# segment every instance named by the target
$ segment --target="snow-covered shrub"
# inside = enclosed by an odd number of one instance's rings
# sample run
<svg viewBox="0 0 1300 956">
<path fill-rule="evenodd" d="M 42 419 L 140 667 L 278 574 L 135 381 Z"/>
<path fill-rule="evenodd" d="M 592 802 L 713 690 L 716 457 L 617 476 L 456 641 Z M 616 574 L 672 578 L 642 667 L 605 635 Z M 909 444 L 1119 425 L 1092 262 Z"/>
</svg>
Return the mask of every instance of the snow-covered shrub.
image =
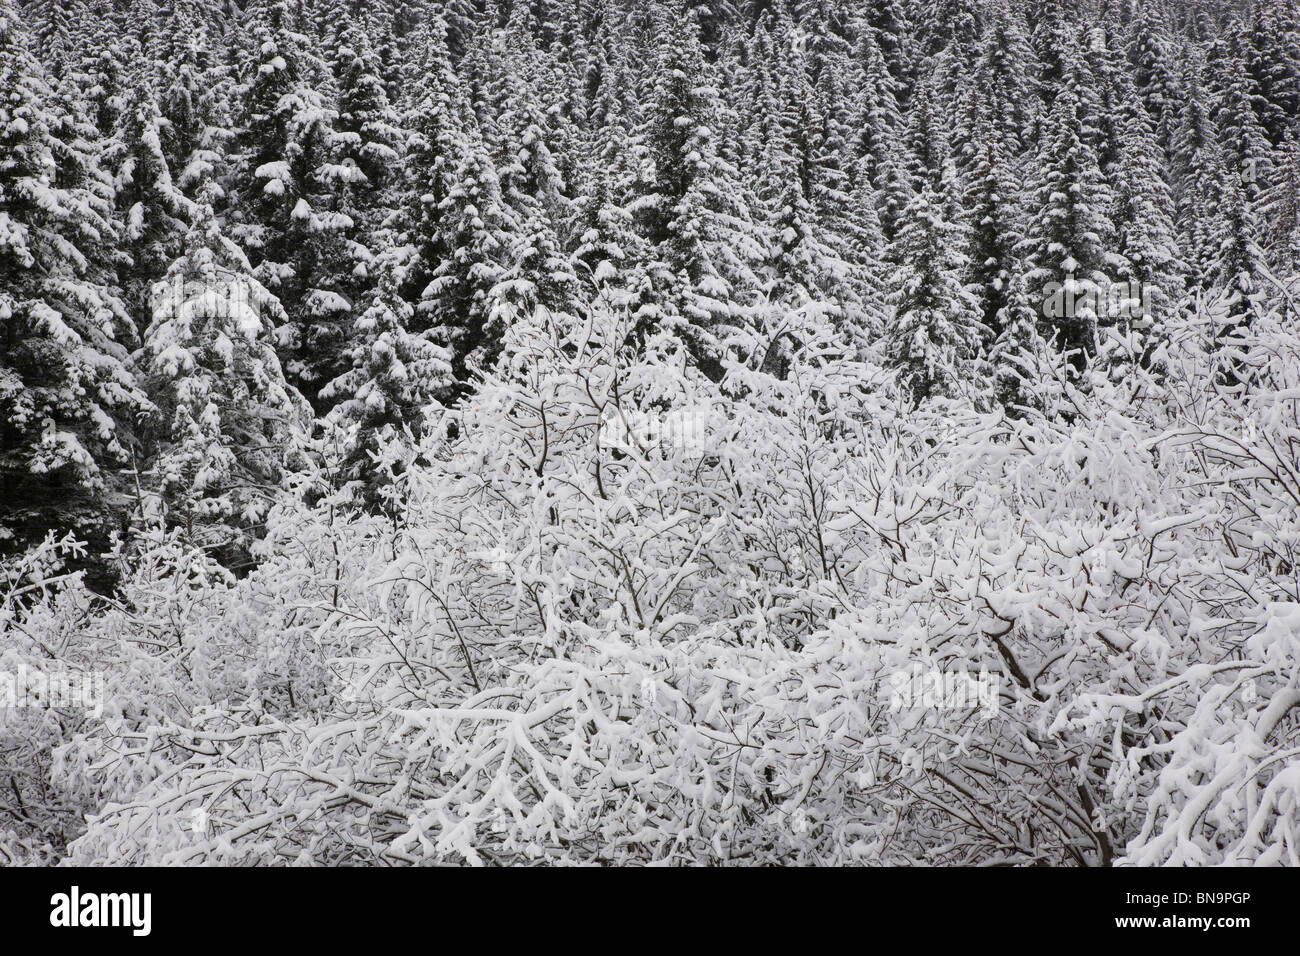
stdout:
<svg viewBox="0 0 1300 956">
<path fill-rule="evenodd" d="M 272 508 L 256 571 L 234 581 L 173 535 L 142 544 L 120 599 L 81 618 L 71 645 L 93 647 L 110 676 L 104 716 L 52 741 L 56 784 L 94 810 L 70 857 L 76 862 L 227 863 L 1214 863 L 1295 862 L 1298 453 L 1296 332 L 1275 315 L 1252 329 L 1250 397 L 1213 382 L 1211 312 L 1175 321 L 1157 361 L 1140 362 L 1123 339 L 1102 347 L 1131 373 L 1066 376 L 1047 346 L 1021 355 L 1023 407 L 1015 417 L 937 396 L 904 413 L 892 381 L 814 320 L 803 320 L 782 376 L 734 362 L 718 385 L 696 372 L 670 333 L 627 349 L 634 320 L 602 308 L 581 317 L 541 312 L 512 328 L 500 363 L 458 409 L 431 408 L 428 433 L 415 447 L 393 439 L 375 454 L 392 485 L 390 511 L 358 515 L 331 486 L 329 451 Z M 22 625 L 56 635 L 76 603 L 43 602 Z M 948 697 L 910 697 L 913 675 L 947 689 Z M 979 695 L 952 700 L 953 686 L 978 686 Z"/>
</svg>

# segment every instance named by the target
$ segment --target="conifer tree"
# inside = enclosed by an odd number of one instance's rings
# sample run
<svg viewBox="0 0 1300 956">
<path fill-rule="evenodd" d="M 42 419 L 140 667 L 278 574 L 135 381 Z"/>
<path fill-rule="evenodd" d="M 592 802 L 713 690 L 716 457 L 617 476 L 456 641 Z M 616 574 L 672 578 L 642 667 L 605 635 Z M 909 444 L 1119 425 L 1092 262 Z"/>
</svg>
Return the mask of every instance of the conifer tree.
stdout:
<svg viewBox="0 0 1300 956">
<path fill-rule="evenodd" d="M 247 563 L 249 548 L 286 472 L 298 463 L 310 415 L 306 402 L 286 381 L 275 349 L 275 328 L 287 319 L 276 298 L 259 282 L 243 253 L 223 234 L 210 206 L 216 189 L 202 187 L 194 222 L 184 244 L 185 251 L 153 290 L 153 313 L 137 363 L 144 370 L 149 392 L 158 409 L 149 472 L 161 504 L 157 516 L 232 569 Z"/>
<path fill-rule="evenodd" d="M 338 89 L 338 115 L 333 125 L 336 162 L 356 169 L 346 182 L 349 210 L 355 221 L 353 233 L 359 242 L 366 243 L 371 235 L 386 225 L 392 213 L 403 156 L 405 133 L 399 113 L 390 102 L 383 82 L 379 60 L 366 31 L 358 21 L 348 19 L 341 30 L 331 69 Z"/>
<path fill-rule="evenodd" d="M 204 7 L 195 0 L 182 0 L 173 5 L 159 33 L 158 46 L 161 63 L 156 82 L 158 107 L 162 119 L 159 134 L 163 154 L 175 185 L 191 200 L 195 199 L 201 184 L 216 180 L 224 174 L 232 133 L 229 112 L 231 71 L 214 50 L 216 39 Z"/>
<path fill-rule="evenodd" d="M 401 297 L 393 255 L 382 251 L 376 262 L 377 286 L 368 307 L 354 324 L 348 355 L 350 367 L 322 390 L 323 397 L 333 404 L 330 423 L 355 429 L 344 459 L 342 481 L 359 483 L 360 499 L 373 508 L 383 502 L 383 483 L 372 463 L 382 440 L 408 433 L 418 437 L 423 426 L 426 411 L 452 388 L 451 351 L 432 342 L 428 334 L 414 331 L 414 309 Z"/>
<path fill-rule="evenodd" d="M 1124 80 L 1117 119 L 1119 151 L 1112 173 L 1115 201 L 1113 216 L 1118 253 L 1128 267 L 1115 276 L 1122 283 L 1128 283 L 1128 298 L 1133 300 L 1124 307 L 1123 326 L 1141 331 L 1151 341 L 1162 339 L 1164 322 L 1178 305 L 1183 294 L 1186 265 L 1180 260 L 1174 222 L 1175 206 L 1163 174 L 1162 154 L 1152 123 L 1137 91 Z"/>
<path fill-rule="evenodd" d="M 1032 181 L 1037 183 L 1020 252 L 1027 268 L 1026 276 L 1030 300 L 1040 302 L 1045 312 L 1041 330 L 1045 338 L 1057 337 L 1057 346 L 1080 369 L 1095 352 L 1097 324 L 1108 317 L 1098 312 L 1108 296 L 1113 274 L 1125 265 L 1114 250 L 1114 228 L 1111 219 L 1112 193 L 1099 168 L 1095 154 L 1085 140 L 1079 113 L 1079 102 L 1071 87 L 1061 87 L 1045 122 L 1043 139 Z"/>
<path fill-rule="evenodd" d="M 892 72 L 877 41 L 877 32 L 866 18 L 856 24 L 857 37 L 853 57 L 854 74 L 851 81 L 858 88 L 855 102 L 856 156 L 865 160 L 867 172 L 876 188 L 882 188 L 876 166 L 887 159 L 903 126 L 898 100 L 900 88 L 896 74 Z"/>
<path fill-rule="evenodd" d="M 1300 141 L 1288 131 L 1277 151 L 1272 166 L 1277 173 L 1277 179 L 1261 196 L 1261 220 L 1266 225 L 1268 259 L 1280 276 L 1292 278 L 1300 276 Z"/>
<path fill-rule="evenodd" d="M 984 332 L 978 317 L 978 301 L 962 283 L 967 268 L 959 227 L 943 218 L 945 199 L 932 183 L 926 182 L 908 205 L 893 260 L 901 263 L 891 279 L 893 316 L 886 332 L 885 355 L 891 366 L 898 369 L 905 388 L 915 403 L 933 396 L 953 397 L 968 393 Z M 956 189 L 955 174 L 950 163 L 940 182 L 940 189 Z"/>
<path fill-rule="evenodd" d="M 398 277 L 403 296 L 414 308 L 413 331 L 428 333 L 431 341 L 450 350 L 455 385 L 443 399 L 449 403 L 464 392 L 474 368 L 487 368 L 496 360 L 505 327 L 513 314 L 506 293 L 517 223 L 502 197 L 499 178 L 463 87 L 451 67 L 443 24 L 435 19 L 422 36 L 426 91 L 404 121 L 410 132 L 400 220 L 405 259 Z"/>
<path fill-rule="evenodd" d="M 130 461 L 133 445 L 132 422 L 149 404 L 129 370 L 126 346 L 135 332 L 99 253 L 116 242 L 109 203 L 95 188 L 87 154 L 72 154 L 58 134 L 79 128 L 78 120 L 59 116 L 42 68 L 28 51 L 30 41 L 10 7 L 0 7 L 0 548 L 7 549 L 38 539 L 51 529 L 91 535 L 102 545 L 104 531 L 125 509 L 116 475 Z"/>
<path fill-rule="evenodd" d="M 247 251 L 257 279 L 279 299 L 290 320 L 283 329 L 282 358 L 290 381 L 312 401 L 341 368 L 352 303 L 347 299 L 345 279 L 353 265 L 344 236 L 355 224 L 348 214 L 337 210 L 337 196 L 351 180 L 353 167 L 338 163 L 334 128 L 337 112 L 318 89 L 327 68 L 312 55 L 307 37 L 295 31 L 285 0 L 273 0 L 254 22 L 253 45 L 240 93 L 242 112 L 234 148 L 237 156 L 229 210 L 230 236 Z"/>
<path fill-rule="evenodd" d="M 966 169 L 963 203 L 969 238 L 968 283 L 979 302 L 981 322 L 990 338 L 989 344 L 1001 334 L 1001 317 L 1009 302 L 1010 284 L 1019 267 L 1018 246 L 1023 239 L 1024 213 L 1021 205 L 1022 195 L 1010 131 L 1001 128 L 984 101 L 971 97 L 977 103 L 961 159 Z"/>
<path fill-rule="evenodd" d="M 1222 203 L 1225 183 L 1232 175 L 1225 165 L 1218 131 L 1203 83 L 1203 65 L 1197 55 L 1187 66 L 1184 83 L 1187 94 L 1174 140 L 1175 197 L 1181 254 L 1188 266 L 1191 286 L 1208 289 L 1214 278 L 1223 227 Z"/>
<path fill-rule="evenodd" d="M 502 289 L 503 305 L 511 311 L 507 322 L 540 306 L 552 311 L 575 311 L 578 305 L 576 276 L 566 251 L 574 213 L 568 187 L 551 146 L 572 137 L 560 133 L 566 122 L 559 108 L 544 108 L 543 103 L 556 103 L 560 96 L 555 72 L 536 46 L 523 18 L 515 17 L 503 35 L 505 54 L 501 61 L 501 111 L 496 124 L 499 135 L 497 169 L 503 199 L 518 227 L 509 256 L 510 267 L 508 285 Z"/>
<path fill-rule="evenodd" d="M 752 266 L 765 255 L 739 184 L 737 171 L 719 155 L 713 129 L 719 110 L 716 89 L 707 82 L 703 52 L 695 25 L 688 19 L 684 29 L 665 30 L 660 36 L 654 88 L 650 96 L 641 137 L 655 173 L 634 206 L 639 227 L 654 251 L 653 280 L 661 291 L 663 304 L 703 370 L 712 377 L 720 377 L 728 326 L 742 325 L 760 283 Z"/>
<path fill-rule="evenodd" d="M 1249 31 L 1248 69 L 1252 82 L 1261 95 L 1255 102 L 1261 122 L 1274 145 L 1280 143 L 1289 129 L 1294 132 L 1296 117 L 1300 115 L 1300 8 L 1294 0 L 1273 0 L 1273 2 L 1257 2 L 1251 5 Z"/>
<path fill-rule="evenodd" d="M 175 185 L 163 146 L 165 122 L 160 113 L 152 84 L 142 75 L 126 99 L 117 133 L 104 145 L 102 163 L 113 178 L 115 211 L 122 228 L 117 284 L 136 328 L 147 326 L 150 290 L 165 274 L 172 262 L 181 255 L 181 247 L 193 216 L 193 204 Z"/>
<path fill-rule="evenodd" d="M 1173 45 L 1159 11 L 1159 5 L 1148 0 L 1140 5 L 1133 21 L 1127 52 L 1133 71 L 1133 82 L 1151 119 L 1155 137 L 1166 158 L 1173 156 L 1175 132 L 1179 121 L 1182 87 L 1174 56 Z"/>
</svg>

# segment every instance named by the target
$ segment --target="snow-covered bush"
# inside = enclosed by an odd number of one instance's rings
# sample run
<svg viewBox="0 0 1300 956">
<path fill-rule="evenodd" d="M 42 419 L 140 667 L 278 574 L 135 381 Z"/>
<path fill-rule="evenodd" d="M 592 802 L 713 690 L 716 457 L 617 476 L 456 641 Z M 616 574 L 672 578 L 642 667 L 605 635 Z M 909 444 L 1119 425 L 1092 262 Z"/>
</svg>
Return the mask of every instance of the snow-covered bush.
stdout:
<svg viewBox="0 0 1300 956">
<path fill-rule="evenodd" d="M 175 535 L 141 543 L 120 599 L 93 609 L 51 596 L 9 620 L 50 640 L 83 607 L 68 648 L 91 648 L 110 675 L 103 716 L 53 738 L 53 784 L 93 812 L 69 855 L 82 863 L 1063 863 L 1068 864 L 1296 862 L 1297 563 L 1300 360 L 1295 331 L 1276 315 L 1254 328 L 1248 353 L 1257 386 L 1247 399 L 1214 382 L 1212 310 L 1176 321 L 1158 362 L 1137 362 L 1121 339 L 1103 346 L 1135 370 L 1116 383 L 1102 369 L 1084 381 L 1065 374 L 1047 347 L 1021 356 L 1027 405 L 1016 418 L 938 397 L 905 414 L 892 381 L 814 320 L 803 321 L 784 377 L 734 362 L 719 385 L 698 374 L 671 333 L 627 349 L 633 319 L 601 307 L 579 318 L 542 312 L 512 328 L 499 364 L 457 410 L 430 409 L 431 428 L 415 447 L 393 440 L 375 455 L 393 485 L 391 514 L 356 514 L 330 486 L 328 454 L 272 508 L 255 572 L 232 581 Z"/>
</svg>

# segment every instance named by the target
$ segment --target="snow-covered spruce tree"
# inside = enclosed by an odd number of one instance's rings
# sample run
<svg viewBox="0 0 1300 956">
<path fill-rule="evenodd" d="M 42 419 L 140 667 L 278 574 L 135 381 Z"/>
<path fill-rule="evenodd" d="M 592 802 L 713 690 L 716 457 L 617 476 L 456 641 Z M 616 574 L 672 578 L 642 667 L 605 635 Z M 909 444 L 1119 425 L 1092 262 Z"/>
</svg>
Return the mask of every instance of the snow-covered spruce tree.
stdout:
<svg viewBox="0 0 1300 956">
<path fill-rule="evenodd" d="M 927 45 L 923 48 L 926 55 L 933 56 L 945 51 L 952 53 L 955 59 L 964 60 L 969 59 L 984 22 L 984 5 L 970 0 L 924 0 L 918 7 L 923 11 L 922 15 L 934 26 L 928 31 Z"/>
<path fill-rule="evenodd" d="M 923 52 L 919 47 L 913 12 L 904 0 L 884 0 L 867 8 L 864 27 L 872 31 L 874 40 L 890 73 L 902 92 L 910 91 L 915 80 L 915 71 Z M 863 27 L 859 27 L 857 31 L 859 38 L 863 33 Z"/>
<path fill-rule="evenodd" d="M 0 549 L 40 540 L 51 529 L 75 531 L 103 544 L 105 531 L 125 509 L 114 473 L 130 460 L 133 419 L 149 406 L 127 366 L 125 346 L 135 333 L 101 256 L 115 241 L 107 202 L 86 178 L 98 169 L 80 166 L 94 157 L 69 155 L 69 143 L 58 139 L 77 123 L 53 113 L 52 94 L 40 67 L 27 50 L 30 41 L 9 5 L 0 10 L 0 245 Z"/>
<path fill-rule="evenodd" d="M 216 180 L 222 175 L 232 134 L 229 112 L 232 82 L 231 69 L 217 53 L 218 38 L 199 0 L 181 0 L 173 5 L 160 28 L 157 43 L 158 56 L 157 101 L 164 123 L 160 130 L 161 146 L 174 183 L 189 199 L 194 199 L 202 183 Z"/>
<path fill-rule="evenodd" d="M 1261 100 L 1261 95 L 1247 68 L 1247 40 L 1242 34 L 1240 25 L 1234 22 L 1208 49 L 1212 102 L 1211 113 L 1221 147 L 1223 162 L 1228 173 L 1238 177 L 1248 202 L 1254 207 L 1265 184 L 1273 181 L 1272 150 L 1267 134 L 1256 113 L 1256 106 Z"/>
<path fill-rule="evenodd" d="M 914 92 L 909 104 L 908 118 L 900 140 L 904 150 L 904 164 L 911 181 L 912 191 L 920 191 L 926 183 L 937 188 L 951 155 L 948 123 L 941 97 L 937 88 L 942 81 L 939 65 L 933 60 L 926 60 L 924 79 Z"/>
<path fill-rule="evenodd" d="M 906 150 L 898 139 L 885 142 L 884 151 L 875 164 L 875 190 L 877 218 L 881 226 L 883 239 L 892 244 L 897 238 L 900 229 L 904 211 L 914 195 L 913 182 L 906 165 Z"/>
<path fill-rule="evenodd" d="M 1218 332 L 1220 347 L 1220 373 L 1226 381 L 1235 382 L 1249 369 L 1239 351 L 1247 345 L 1242 336 L 1243 330 L 1256 320 L 1264 306 L 1262 300 L 1266 292 L 1264 277 L 1268 271 L 1264 253 L 1258 243 L 1258 230 L 1252 207 L 1243 186 L 1234 176 L 1224 176 L 1220 207 L 1222 220 L 1216 262 L 1215 287 L 1228 295 L 1224 303 L 1227 311 L 1222 328 Z"/>
<path fill-rule="evenodd" d="M 236 154 L 227 210 L 230 237 L 247 251 L 256 278 L 281 301 L 289 320 L 282 330 L 281 357 L 290 381 L 315 403 L 319 389 L 342 369 L 348 319 L 352 308 L 343 288 L 355 264 L 343 234 L 354 226 L 351 216 L 336 210 L 336 198 L 350 180 L 354 167 L 337 162 L 334 123 L 338 113 L 319 88 L 328 70 L 312 53 L 307 37 L 294 31 L 287 2 L 275 0 L 257 8 L 238 97 L 241 107 L 233 149 Z"/>
<path fill-rule="evenodd" d="M 969 248 L 966 282 L 979 301 L 979 313 L 987 338 L 986 347 L 1002 333 L 1000 317 L 1010 301 L 1010 285 L 1019 265 L 1018 246 L 1023 237 L 1025 215 L 1014 147 L 1019 135 L 1006 129 L 986 107 L 977 87 L 973 86 L 967 91 L 965 143 L 957 162 L 965 172 L 961 211 L 966 222 Z"/>
<path fill-rule="evenodd" d="M 1221 145 L 1204 80 L 1205 68 L 1200 51 L 1194 51 L 1184 70 L 1184 101 L 1174 133 L 1172 169 L 1180 252 L 1189 269 L 1189 287 L 1207 290 L 1214 281 L 1222 229 L 1221 201 L 1225 178 L 1237 174 L 1225 168 Z"/>
<path fill-rule="evenodd" d="M 366 311 L 353 324 L 349 347 L 350 368 L 322 389 L 322 397 L 333 405 L 328 424 L 345 432 L 345 450 L 337 480 L 341 485 L 355 484 L 359 498 L 369 507 L 378 507 L 385 501 L 384 474 L 374 466 L 384 444 L 404 436 L 420 436 L 427 412 L 440 396 L 446 396 L 453 384 L 449 350 L 432 342 L 428 333 L 415 331 L 414 308 L 401 297 L 393 253 L 387 251 L 376 260 L 376 290 Z"/>
<path fill-rule="evenodd" d="M 103 141 L 113 136 L 121 124 L 134 78 L 143 68 L 143 59 L 139 45 L 133 37 L 121 35 L 111 21 L 99 21 L 93 33 L 94 40 L 83 41 L 81 62 L 73 74 L 88 118 L 97 132 L 97 141 Z"/>
<path fill-rule="evenodd" d="M 857 297 L 862 309 L 859 342 L 875 341 L 884 325 L 887 304 L 885 300 L 885 277 L 889 270 L 885 260 L 889 250 L 878 210 L 878 197 L 872 187 L 865 163 L 860 160 L 850 173 L 851 184 L 846 197 L 846 207 L 851 213 L 834 231 L 845 246 L 851 267 L 850 284 L 857 286 Z"/>
<path fill-rule="evenodd" d="M 1148 115 L 1136 91 L 1123 80 L 1116 124 L 1118 136 L 1117 159 L 1111 171 L 1115 202 L 1112 216 L 1118 252 L 1127 266 L 1115 275 L 1117 281 L 1130 284 L 1115 325 L 1120 335 L 1135 331 L 1143 341 L 1138 353 L 1146 356 L 1164 338 L 1163 323 L 1181 303 L 1186 265 L 1180 260 L 1174 222 L 1175 205 L 1165 180 L 1160 149 Z"/>
<path fill-rule="evenodd" d="M 399 191 L 399 226 L 410 257 L 404 271 L 404 292 L 410 302 L 417 304 L 443 254 L 439 245 L 440 205 L 453 186 L 453 171 L 460 155 L 464 127 L 471 120 L 470 106 L 462 84 L 452 67 L 448 53 L 445 26 L 441 20 L 433 20 L 420 33 L 419 57 L 419 84 L 412 83 L 410 100 L 402 105 L 402 126 L 407 130 L 406 149 Z"/>
<path fill-rule="evenodd" d="M 777 90 L 777 45 L 781 40 L 772 36 L 772 18 L 769 12 L 763 12 L 755 26 L 753 35 L 745 40 L 744 57 L 753 66 L 737 77 L 736 88 L 731 94 L 731 99 L 743 132 L 739 143 L 732 148 L 737 160 L 736 165 L 743 168 L 762 161 L 765 156 L 767 142 L 779 135 L 779 109 L 776 98 Z"/>
<path fill-rule="evenodd" d="M 978 90 L 983 113 L 993 122 L 1002 142 L 1023 146 L 1029 142 L 1037 119 L 1037 99 L 1032 78 L 1036 68 L 1033 51 L 1025 37 L 1022 12 L 1002 2 L 989 4 L 968 85 L 970 91 Z"/>
<path fill-rule="evenodd" d="M 412 331 L 429 332 L 434 342 L 450 350 L 454 382 L 443 399 L 449 402 L 462 394 L 474 368 L 490 366 L 499 352 L 503 330 L 514 313 L 504 300 L 517 222 L 501 195 L 500 181 L 463 88 L 448 59 L 444 25 L 435 19 L 423 33 L 424 92 L 407 113 L 406 126 L 411 130 L 399 218 L 404 259 L 400 275 L 403 297 L 416 308 Z"/>
<path fill-rule="evenodd" d="M 839 251 L 813 201 L 820 193 L 837 191 L 835 171 L 822 168 L 815 151 L 822 120 L 814 113 L 815 103 L 804 56 L 794 42 L 793 27 L 786 18 L 778 22 L 773 51 L 768 54 L 773 67 L 758 98 L 756 152 L 751 168 L 767 253 L 760 276 L 767 301 L 778 305 L 775 315 L 781 316 L 790 309 L 815 308 L 824 310 L 843 326 L 864 324 L 864 312 L 859 296 L 864 279 Z M 782 337 L 778 324 L 766 336 Z M 777 342 L 769 343 L 774 362 Z M 823 196 L 822 209 L 829 197 Z"/>
<path fill-rule="evenodd" d="M 651 161 L 652 177 L 632 206 L 640 230 L 652 247 L 651 277 L 669 321 L 684 338 L 697 362 L 714 378 L 721 377 L 729 327 L 743 325 L 759 285 L 753 265 L 763 258 L 763 248 L 739 183 L 737 171 L 719 155 L 713 127 L 719 116 L 718 92 L 709 82 L 694 14 L 684 14 L 680 22 L 660 30 L 653 88 L 639 135 Z"/>
<path fill-rule="evenodd" d="M 593 34 L 587 44 L 587 53 L 580 78 L 584 100 L 584 127 L 593 134 L 616 116 L 622 116 L 625 122 L 635 96 L 636 73 L 633 60 L 639 61 L 636 49 L 628 34 L 630 27 L 627 21 L 611 14 L 609 0 L 603 0 L 592 12 L 595 17 L 594 27 L 588 30 Z M 579 175 L 584 170 L 580 164 Z"/>
<path fill-rule="evenodd" d="M 836 255 L 848 265 L 839 282 L 849 303 L 843 323 L 864 341 L 875 339 L 883 323 L 883 305 L 880 292 L 884 243 L 871 176 L 871 159 L 857 154 L 852 83 L 853 71 L 850 46 L 846 39 L 844 52 L 817 50 L 813 114 L 817 126 L 810 135 L 808 152 L 817 176 L 812 180 L 809 202 Z"/>
<path fill-rule="evenodd" d="M 82 55 L 81 43 L 89 17 L 85 0 L 21 0 L 21 17 L 29 26 L 33 44 L 31 49 L 55 76 L 71 66 Z M 19 15 L 15 8 L 14 15 Z"/>
<path fill-rule="evenodd" d="M 1122 147 L 1119 115 L 1122 101 L 1129 95 L 1130 80 L 1121 35 L 1123 26 L 1114 14 L 1106 17 L 1088 32 L 1089 46 L 1086 55 L 1089 67 L 1088 73 L 1097 110 L 1096 127 L 1096 151 L 1099 165 L 1104 174 L 1110 175 L 1120 159 Z"/>
<path fill-rule="evenodd" d="M 993 391 L 1007 416 L 1014 418 L 1022 417 L 1031 406 L 1037 412 L 1051 415 L 1058 410 L 1055 404 L 1044 406 L 1044 393 L 1038 382 L 1032 380 L 1044 365 L 1056 370 L 1055 358 L 1059 355 L 1041 337 L 1042 303 L 1035 300 L 1024 271 L 1018 271 L 1011 278 L 1004 304 L 996 317 L 997 334 L 987 352 Z"/>
<path fill-rule="evenodd" d="M 518 312 L 508 301 L 514 219 L 502 199 L 497 175 L 474 126 L 461 133 L 449 174 L 450 183 L 445 196 L 436 206 L 436 230 L 432 245 L 440 252 L 417 306 L 418 326 L 432 330 L 436 342 L 450 349 L 456 382 L 465 382 L 473 369 L 489 366 L 500 351 L 503 331 Z"/>
<path fill-rule="evenodd" d="M 362 22 L 346 17 L 331 66 L 338 93 L 338 115 L 333 125 L 336 162 L 353 167 L 354 171 L 342 188 L 346 194 L 346 205 L 353 224 L 349 232 L 358 261 L 353 270 L 364 273 L 357 278 L 364 280 L 376 233 L 389 225 L 397 199 L 406 137 L 399 111 L 389 100 L 382 78 L 382 67 Z"/>
<path fill-rule="evenodd" d="M 599 298 L 632 311 L 638 318 L 638 330 L 643 333 L 653 324 L 657 311 L 646 273 L 649 251 L 645 240 L 636 229 L 629 203 L 644 172 L 638 153 L 632 147 L 632 137 L 620 106 L 611 101 L 602 112 L 608 118 L 587 144 L 588 174 L 582 194 L 576 202 L 576 243 L 573 258 L 582 296 L 589 302 Z"/>
<path fill-rule="evenodd" d="M 151 290 L 181 253 L 181 246 L 194 215 L 193 203 L 175 184 L 163 146 L 165 122 L 158 109 L 155 93 L 146 76 L 137 76 L 133 90 L 126 96 L 118 129 L 104 145 L 101 160 L 113 180 L 115 212 L 122 230 L 116 283 L 137 329 L 148 325 Z"/>
<path fill-rule="evenodd" d="M 1050 107 L 1057 92 L 1067 79 L 1081 78 L 1075 73 L 1081 25 L 1071 14 L 1069 0 L 1033 0 L 1032 6 L 1026 9 L 1026 21 L 1029 31 L 1027 38 L 1034 53 L 1034 60 L 1038 68 L 1035 87 L 1041 99 L 1044 112 Z"/>
<path fill-rule="evenodd" d="M 892 315 L 885 330 L 884 355 L 889 365 L 898 370 L 903 389 L 917 404 L 932 396 L 952 397 L 971 394 L 980 377 L 973 375 L 985 332 L 979 318 L 978 299 L 962 284 L 968 268 L 961 228 L 945 219 L 943 209 L 945 198 L 932 183 L 925 182 L 905 211 L 902 228 L 890 260 L 900 263 L 892 278 Z M 942 190 L 956 189 L 952 164 L 941 182 Z"/>
<path fill-rule="evenodd" d="M 888 152 L 903 124 L 898 102 L 899 85 L 896 74 L 892 71 L 878 42 L 876 30 L 865 17 L 855 23 L 856 42 L 854 47 L 852 82 L 857 91 L 854 102 L 856 136 L 854 142 L 857 156 L 866 161 L 866 168 L 874 186 L 880 186 L 876 165 Z"/>
<path fill-rule="evenodd" d="M 510 208 L 515 225 L 508 270 L 499 289 L 503 321 L 509 323 L 540 306 L 551 311 L 575 311 L 578 304 L 577 278 L 567 252 L 574 216 L 571 196 L 555 154 L 555 147 L 572 137 L 561 109 L 563 95 L 557 67 L 534 45 L 525 16 L 516 14 L 501 34 L 494 85 L 501 110 L 494 123 L 497 141 L 494 151 L 503 202 Z"/>
<path fill-rule="evenodd" d="M 1248 13 L 1250 42 L 1248 50 L 1248 67 L 1252 81 L 1262 96 L 1255 105 L 1274 145 L 1281 142 L 1289 127 L 1294 133 L 1295 117 L 1300 114 L 1300 12 L 1294 0 L 1278 0 L 1278 2 L 1252 4 Z"/>
<path fill-rule="evenodd" d="M 1300 139 L 1288 132 L 1276 152 L 1273 168 L 1278 172 L 1278 179 L 1268 187 L 1261 196 L 1260 214 L 1266 235 L 1266 248 L 1273 271 L 1285 279 L 1300 278 Z"/>
<path fill-rule="evenodd" d="M 819 215 L 829 222 L 838 217 L 852 214 L 840 197 L 851 188 L 853 168 L 857 159 L 854 143 L 855 134 L 851 79 L 852 75 L 851 51 L 846 40 L 832 46 L 829 40 L 816 46 L 808 63 L 812 94 L 811 110 L 817 124 L 809 144 L 810 153 L 826 177 L 812 198 Z M 791 31 L 790 44 L 795 45 L 801 42 L 802 34 Z"/>
<path fill-rule="evenodd" d="M 185 253 L 153 289 L 153 313 L 137 363 L 144 369 L 148 390 L 158 409 L 147 487 L 158 495 L 158 506 L 149 505 L 143 517 L 180 530 L 187 545 L 202 549 L 228 567 L 246 569 L 251 544 L 287 470 L 296 464 L 310 416 L 302 397 L 287 384 L 273 345 L 277 327 L 287 320 L 277 300 L 259 282 L 243 253 L 223 234 L 210 206 L 216 191 L 210 187 L 201 193 L 194 224 L 184 242 Z"/>
<path fill-rule="evenodd" d="M 1127 55 L 1133 71 L 1133 82 L 1151 120 L 1156 140 L 1166 158 L 1173 156 L 1175 135 L 1182 101 L 1182 82 L 1177 68 L 1175 47 L 1168 33 L 1160 3 L 1142 2 L 1132 23 L 1127 49 Z"/>
<path fill-rule="evenodd" d="M 1096 155 L 1084 139 L 1078 111 L 1078 99 L 1069 85 L 1059 89 L 1047 118 L 1036 163 L 1031 166 L 1030 181 L 1037 184 L 1029 207 L 1025 238 L 1020 245 L 1020 255 L 1025 264 L 1029 295 L 1043 307 L 1043 337 L 1053 339 L 1078 370 L 1095 354 L 1097 323 L 1109 321 L 1109 316 L 1099 313 L 1107 298 L 1112 275 L 1124 264 L 1114 250 L 1114 228 L 1111 219 L 1112 193 L 1097 164 Z"/>
</svg>

